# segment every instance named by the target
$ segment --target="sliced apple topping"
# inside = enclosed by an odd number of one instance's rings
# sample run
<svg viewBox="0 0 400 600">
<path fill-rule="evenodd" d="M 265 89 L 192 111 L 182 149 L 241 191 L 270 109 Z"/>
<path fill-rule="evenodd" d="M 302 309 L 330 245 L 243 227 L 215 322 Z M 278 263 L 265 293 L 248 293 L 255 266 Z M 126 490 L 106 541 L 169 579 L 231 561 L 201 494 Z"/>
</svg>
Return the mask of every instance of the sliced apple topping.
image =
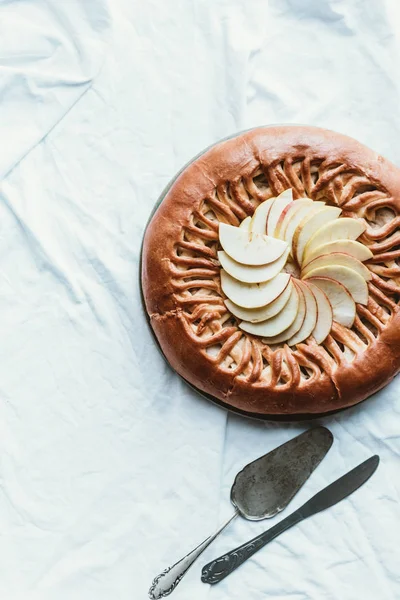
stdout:
<svg viewBox="0 0 400 600">
<path fill-rule="evenodd" d="M 336 253 L 342 253 L 347 254 L 363 262 L 373 257 L 372 252 L 365 246 L 359 242 L 347 239 L 340 239 L 330 242 L 324 243 L 310 251 L 305 250 L 302 266 L 303 268 L 314 259 L 327 254 Z"/>
<path fill-rule="evenodd" d="M 291 202 L 284 207 L 278 219 L 274 235 L 280 239 L 284 239 L 287 241 L 285 237 L 286 231 L 288 227 L 292 222 L 295 217 L 298 219 L 296 225 L 311 211 L 316 212 L 325 206 L 324 202 L 313 201 L 305 198 L 302 198 Z M 298 217 L 298 213 L 300 213 L 301 217 Z"/>
<path fill-rule="evenodd" d="M 305 319 L 306 313 L 306 303 L 303 291 L 297 281 L 294 286 L 297 290 L 298 298 L 298 307 L 294 318 L 288 328 L 286 321 L 286 326 L 280 333 L 276 334 L 272 330 L 269 334 L 266 327 L 263 341 L 271 345 L 284 342 L 293 337 L 300 329 Z M 268 320 L 264 323 L 267 324 Z"/>
<path fill-rule="evenodd" d="M 332 326 L 333 318 L 333 311 L 329 300 L 324 291 L 308 280 L 307 283 L 315 298 L 317 305 L 317 318 L 315 326 L 312 332 L 312 335 L 317 343 L 320 344 L 324 341 L 329 334 Z"/>
<path fill-rule="evenodd" d="M 227 254 L 223 251 L 218 252 L 218 258 L 222 267 L 223 267 L 226 272 L 239 281 L 247 283 L 261 283 L 271 279 L 281 272 L 286 263 L 289 252 L 289 248 L 287 248 L 280 258 L 270 263 L 258 266 L 252 266 L 239 263 L 234 260 Z"/>
<path fill-rule="evenodd" d="M 333 314 L 333 320 L 342 325 L 349 328 L 353 325 L 356 313 L 356 307 L 353 298 L 344 286 L 336 280 L 325 277 L 312 277 L 309 281 L 323 291 L 329 300 Z"/>
<path fill-rule="evenodd" d="M 365 305 L 368 303 L 368 289 L 366 281 L 357 272 L 350 268 L 334 264 L 335 265 L 328 265 L 314 269 L 304 276 L 304 280 L 313 277 L 328 277 L 340 283 L 348 290 L 355 302 Z"/>
<path fill-rule="evenodd" d="M 355 219 L 347 217 L 342 218 L 325 224 L 310 238 L 304 250 L 305 256 L 322 244 L 338 240 L 355 240 L 366 230 L 366 225 Z"/>
<path fill-rule="evenodd" d="M 256 233 L 267 234 L 267 221 L 268 215 L 273 204 L 276 198 L 272 198 L 263 202 L 258 206 L 250 220 L 249 231 Z"/>
<path fill-rule="evenodd" d="M 270 198 L 259 205 L 252 216 L 244 219 L 238 228 L 220 222 L 219 235 L 222 250 L 217 253 L 221 268 L 221 287 L 227 298 L 224 302 L 227 308 L 240 322 L 239 327 L 248 333 L 262 337 L 264 342 L 271 345 L 285 343 L 293 347 L 312 336 L 318 344 L 322 344 L 331 331 L 333 321 L 351 329 L 356 313 L 356 303 L 366 305 L 368 301 L 368 282 L 373 278 L 370 270 L 362 263 L 373 256 L 368 248 L 356 240 L 366 229 L 362 221 L 347 217 L 339 217 L 342 209 L 307 198 L 294 199 L 290 188 L 275 198 Z"/>
<path fill-rule="evenodd" d="M 290 216 L 296 208 L 300 208 L 299 203 L 304 202 L 313 204 L 311 200 L 306 200 L 302 201 L 298 200 L 299 201 L 293 201 L 286 205 L 281 212 L 277 221 L 276 228 L 275 226 L 274 236 L 280 239 L 284 239 L 282 233 L 283 235 L 283 230 L 286 225 L 288 220 L 289 220 Z"/>
<path fill-rule="evenodd" d="M 288 322 L 290 326 L 297 317 L 300 306 L 300 302 L 304 302 L 304 298 L 300 298 L 300 294 L 296 285 L 293 285 L 292 292 L 288 302 L 280 312 L 274 316 L 261 322 L 253 323 L 242 321 L 239 326 L 242 330 L 254 335 L 263 336 L 275 336 L 288 328 Z"/>
<path fill-rule="evenodd" d="M 220 223 L 219 230 L 220 243 L 226 253 L 237 262 L 251 266 L 258 266 L 268 264 L 279 258 L 284 253 L 287 248 L 286 242 L 262 234 L 252 233 L 238 227 L 231 226 L 224 223 Z"/>
<path fill-rule="evenodd" d="M 305 218 L 314 214 L 322 210 L 325 206 L 325 202 L 314 202 L 310 200 L 299 200 L 295 202 L 295 206 L 290 211 L 282 224 L 279 237 L 285 240 L 291 248 L 295 230 L 296 230 L 299 225 Z"/>
<path fill-rule="evenodd" d="M 334 207 L 324 207 L 322 210 L 305 218 L 298 226 L 294 232 L 292 245 L 294 258 L 296 258 L 298 264 L 301 265 L 303 256 L 304 250 L 310 239 L 327 223 L 335 221 L 341 212 L 341 209 Z"/>
<path fill-rule="evenodd" d="M 248 216 L 240 223 L 239 228 L 249 232 L 252 219 L 252 217 Z"/>
<path fill-rule="evenodd" d="M 290 346 L 295 345 L 307 339 L 313 331 L 316 325 L 318 312 L 316 299 L 315 299 L 314 295 L 309 287 L 305 282 L 299 281 L 298 283 L 304 295 L 305 303 L 305 318 L 299 330 L 292 337 L 288 339 L 287 344 Z"/>
<path fill-rule="evenodd" d="M 344 266 L 354 270 L 366 281 L 370 281 L 372 277 L 371 273 L 365 265 L 357 259 L 350 255 L 343 253 L 334 252 L 330 254 L 324 255 L 314 259 L 306 265 L 306 267 L 302 270 L 301 274 L 303 278 L 311 271 L 319 267 L 337 265 Z"/>
<path fill-rule="evenodd" d="M 221 286 L 223 291 L 230 300 L 239 306 L 246 308 L 258 308 L 266 305 L 278 298 L 288 284 L 290 278 L 290 274 L 282 273 L 278 274 L 272 279 L 266 282 L 253 284 L 240 282 L 232 277 L 222 269 L 221 272 Z"/>
<path fill-rule="evenodd" d="M 267 220 L 267 235 L 271 236 L 275 236 L 275 230 L 280 216 L 285 207 L 293 202 L 293 197 L 292 190 L 288 189 L 275 198 L 270 209 Z"/>
<path fill-rule="evenodd" d="M 263 307 L 254 309 L 249 309 L 243 308 L 235 304 L 229 299 L 225 299 L 225 304 L 229 311 L 240 320 L 247 321 L 251 323 L 255 323 L 269 319 L 282 311 L 289 300 L 293 289 L 293 284 L 290 279 L 286 288 L 275 300 Z"/>
</svg>

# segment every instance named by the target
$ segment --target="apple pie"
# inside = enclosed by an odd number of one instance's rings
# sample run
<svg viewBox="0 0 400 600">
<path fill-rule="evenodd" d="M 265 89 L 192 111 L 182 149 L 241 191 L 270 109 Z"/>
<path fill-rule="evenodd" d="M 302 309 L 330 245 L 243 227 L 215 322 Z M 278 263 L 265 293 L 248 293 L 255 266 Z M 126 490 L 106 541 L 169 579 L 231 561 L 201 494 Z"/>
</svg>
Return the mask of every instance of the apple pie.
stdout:
<svg viewBox="0 0 400 600">
<path fill-rule="evenodd" d="M 400 171 L 384 158 L 349 137 L 313 127 L 277 126 L 255 129 L 215 145 L 189 164 L 172 183 L 147 228 L 143 244 L 142 285 L 145 303 L 153 331 L 168 362 L 189 384 L 227 406 L 255 416 L 323 414 L 356 404 L 387 384 L 400 369 L 400 320 L 398 304 L 400 289 Z"/>
</svg>

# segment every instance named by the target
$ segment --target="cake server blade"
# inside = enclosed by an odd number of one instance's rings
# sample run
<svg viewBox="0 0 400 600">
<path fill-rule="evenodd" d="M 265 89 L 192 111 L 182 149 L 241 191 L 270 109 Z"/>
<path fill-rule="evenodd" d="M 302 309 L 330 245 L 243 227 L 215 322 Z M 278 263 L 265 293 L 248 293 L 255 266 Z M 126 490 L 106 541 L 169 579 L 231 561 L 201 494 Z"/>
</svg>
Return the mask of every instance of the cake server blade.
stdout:
<svg viewBox="0 0 400 600">
<path fill-rule="evenodd" d="M 286 507 L 320 462 L 332 445 L 333 437 L 330 431 L 323 427 L 316 427 L 298 436 L 245 466 L 238 474 L 231 489 L 231 501 L 237 508 L 242 517 L 252 520 L 260 520 L 273 517 Z"/>
<path fill-rule="evenodd" d="M 272 517 L 284 509 L 302 486 L 327 453 L 333 442 L 333 437 L 330 431 L 323 427 L 315 427 L 294 438 L 244 467 L 236 477 L 231 490 L 231 500 L 236 508 L 235 513 L 212 535 L 207 538 L 186 556 L 164 571 L 155 578 L 149 591 L 149 597 L 154 600 L 167 596 L 174 590 L 192 564 L 226 526 L 238 515 L 251 520 L 259 520 Z"/>
</svg>

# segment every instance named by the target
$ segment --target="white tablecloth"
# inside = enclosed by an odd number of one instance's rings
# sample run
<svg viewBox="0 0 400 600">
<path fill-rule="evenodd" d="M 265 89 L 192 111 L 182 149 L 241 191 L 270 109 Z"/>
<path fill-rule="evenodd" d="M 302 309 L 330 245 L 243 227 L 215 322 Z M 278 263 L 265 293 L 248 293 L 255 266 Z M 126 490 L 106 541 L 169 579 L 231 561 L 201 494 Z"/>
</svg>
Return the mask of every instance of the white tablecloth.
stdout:
<svg viewBox="0 0 400 600">
<path fill-rule="evenodd" d="M 233 132 L 264 123 L 308 123 L 350 134 L 400 165 L 400 8 L 396 0 L 119 0 L 24 0 L 1 0 L 0 5 L 0 257 L 0 599 L 11 600 L 145 600 L 152 578 L 212 532 L 230 514 L 229 490 L 236 472 L 246 463 L 303 431 L 308 425 L 267 424 L 234 416 L 200 398 L 170 371 L 156 349 L 142 313 L 138 283 L 139 252 L 145 223 L 160 192 L 177 170 L 202 148 Z M 209 549 L 173 593 L 176 600 L 260 600 L 266 598 L 300 600 L 398 600 L 400 596 L 399 507 L 400 400 L 398 379 L 364 405 L 320 421 L 336 436 L 330 453 L 280 518 L 254 524 L 238 518 Z M 309 498 L 316 491 L 375 452 L 381 454 L 381 465 L 371 481 L 349 499 L 281 536 L 225 581 L 213 587 L 200 583 L 200 567 L 208 560 L 257 534 Z"/>
</svg>

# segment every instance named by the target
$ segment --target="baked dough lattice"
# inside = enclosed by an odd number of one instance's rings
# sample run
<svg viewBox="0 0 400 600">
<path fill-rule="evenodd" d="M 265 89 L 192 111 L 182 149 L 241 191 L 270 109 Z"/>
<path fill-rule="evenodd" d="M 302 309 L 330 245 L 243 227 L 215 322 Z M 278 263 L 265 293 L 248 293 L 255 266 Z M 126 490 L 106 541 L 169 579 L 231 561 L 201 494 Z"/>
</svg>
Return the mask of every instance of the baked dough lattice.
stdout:
<svg viewBox="0 0 400 600">
<path fill-rule="evenodd" d="M 387 384 L 400 369 L 400 320 L 398 303 L 400 290 L 400 171 L 388 161 L 351 138 L 329 131 L 311 127 L 276 126 L 255 129 L 212 147 L 183 170 L 166 195 L 147 228 L 143 245 L 142 284 L 146 307 L 152 327 L 164 354 L 174 369 L 192 385 L 231 407 L 256 415 L 286 415 L 323 413 L 356 404 Z M 365 223 L 366 230 L 358 240 L 372 251 L 374 257 L 366 263 L 372 277 L 368 284 L 368 302 L 366 306 L 359 304 L 353 326 L 348 328 L 334 322 L 330 333 L 323 343 L 317 344 L 312 336 L 291 348 L 285 343 L 272 346 L 238 328 L 239 320 L 230 313 L 224 303 L 217 252 L 221 250 L 218 233 L 220 221 L 237 226 L 265 200 L 289 188 L 293 189 L 293 198 L 307 197 L 342 209 L 341 217 L 351 217 Z"/>
</svg>

